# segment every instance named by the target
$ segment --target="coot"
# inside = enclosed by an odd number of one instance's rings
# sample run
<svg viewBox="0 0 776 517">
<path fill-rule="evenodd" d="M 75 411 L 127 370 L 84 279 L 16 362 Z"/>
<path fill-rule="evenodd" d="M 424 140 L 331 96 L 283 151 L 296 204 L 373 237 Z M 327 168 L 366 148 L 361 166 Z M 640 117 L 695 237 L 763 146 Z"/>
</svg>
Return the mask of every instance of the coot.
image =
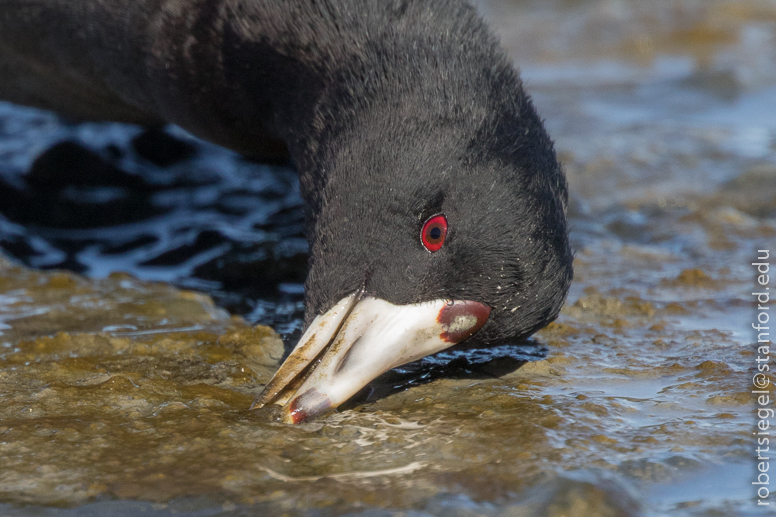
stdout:
<svg viewBox="0 0 776 517">
<path fill-rule="evenodd" d="M 486 345 L 527 336 L 557 317 L 573 275 L 565 216 L 568 189 L 550 140 L 517 74 L 473 7 L 461 0 L 4 0 L 0 2 L 0 97 L 20 103 L 62 111 L 73 116 L 148 124 L 175 123 L 203 138 L 268 161 L 290 157 L 297 168 L 306 205 L 311 256 L 306 287 L 306 330 L 298 345 L 253 405 L 284 404 L 284 420 L 296 423 L 338 406 L 380 373 L 468 339 Z"/>
</svg>

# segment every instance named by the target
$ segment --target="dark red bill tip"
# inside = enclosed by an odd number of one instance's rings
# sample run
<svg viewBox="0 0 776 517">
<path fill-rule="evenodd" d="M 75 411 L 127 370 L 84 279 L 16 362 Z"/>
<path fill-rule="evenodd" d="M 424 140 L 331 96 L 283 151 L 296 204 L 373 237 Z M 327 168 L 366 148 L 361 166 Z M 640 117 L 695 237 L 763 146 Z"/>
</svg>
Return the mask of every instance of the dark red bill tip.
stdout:
<svg viewBox="0 0 776 517">
<path fill-rule="evenodd" d="M 315 388 L 311 388 L 292 400 L 289 407 L 289 413 L 291 421 L 295 424 L 301 423 L 310 418 L 314 418 L 332 407 L 331 403 L 327 396 L 318 392 Z"/>
<path fill-rule="evenodd" d="M 469 337 L 479 330 L 486 322 L 491 311 L 490 307 L 482 303 L 471 301 L 455 301 L 446 305 L 440 311 L 436 321 L 442 324 L 445 330 L 440 334 L 440 338 L 447 342 L 454 344 L 459 342 Z"/>
</svg>

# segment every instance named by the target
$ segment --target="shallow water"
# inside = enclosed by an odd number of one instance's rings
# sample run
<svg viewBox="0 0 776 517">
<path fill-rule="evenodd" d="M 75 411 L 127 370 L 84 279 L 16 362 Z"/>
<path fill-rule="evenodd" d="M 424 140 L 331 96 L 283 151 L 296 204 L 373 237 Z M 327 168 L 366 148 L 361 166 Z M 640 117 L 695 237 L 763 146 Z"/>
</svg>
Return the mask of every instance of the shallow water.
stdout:
<svg viewBox="0 0 776 517">
<path fill-rule="evenodd" d="M 46 113 L 0 103 L 0 244 L 8 256 L 37 269 L 67 269 L 85 274 L 45 273 L 0 260 L 0 516 L 171 515 L 428 515 L 463 516 L 756 515 L 753 375 L 756 371 L 754 270 L 757 249 L 776 249 L 776 4 L 769 1 L 681 1 L 547 0 L 481 4 L 514 58 L 554 139 L 570 180 L 576 280 L 560 319 L 527 343 L 493 350 L 449 352 L 385 374 L 336 414 L 296 427 L 277 424 L 271 411 L 248 413 L 247 407 L 277 366 L 284 348 L 276 333 L 252 323 L 269 324 L 291 344 L 299 330 L 306 246 L 302 238 L 302 210 L 292 171 L 256 164 L 169 128 L 174 140 L 119 124 L 73 124 Z M 53 147 L 64 139 L 79 144 Z"/>
</svg>

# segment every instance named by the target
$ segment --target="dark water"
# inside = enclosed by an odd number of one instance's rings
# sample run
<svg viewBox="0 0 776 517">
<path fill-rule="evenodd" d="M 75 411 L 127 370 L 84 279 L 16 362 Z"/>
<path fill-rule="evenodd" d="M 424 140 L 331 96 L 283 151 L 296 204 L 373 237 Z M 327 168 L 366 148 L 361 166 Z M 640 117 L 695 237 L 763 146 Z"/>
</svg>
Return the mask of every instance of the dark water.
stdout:
<svg viewBox="0 0 776 517">
<path fill-rule="evenodd" d="M 254 322 L 268 325 L 289 336 L 298 330 L 303 313 L 303 284 L 306 274 L 307 244 L 303 234 L 304 218 L 296 174 L 291 168 L 252 163 L 234 153 L 196 139 L 175 128 L 145 130 L 139 127 L 107 123 L 72 124 L 51 113 L 4 104 L 0 106 L 0 214 L 0 248 L 26 265 L 41 269 L 66 269 L 99 278 L 117 270 L 145 279 L 161 281 L 207 292 L 225 308 Z"/>
<path fill-rule="evenodd" d="M 450 353 L 390 373 L 342 411 L 307 428 L 283 429 L 246 414 L 243 407 L 273 367 L 263 363 L 251 380 L 216 347 L 183 349 L 185 363 L 164 355 L 168 340 L 112 344 L 138 361 L 108 355 L 95 360 L 103 370 L 91 381 L 79 361 L 93 341 L 12 341 L 35 325 L 51 330 L 70 321 L 26 315 L 52 310 L 51 293 L 39 287 L 0 296 L 0 327 L 10 345 L 0 355 L 0 380 L 14 378 L 13 398 L 0 413 L 0 457 L 9 465 L 0 475 L 0 516 L 348 514 L 428 516 L 761 515 L 756 503 L 751 378 L 756 371 L 752 295 L 756 251 L 776 247 L 776 3 L 769 0 L 688 0 L 678 1 L 551 0 L 482 2 L 480 7 L 517 63 L 554 139 L 569 179 L 576 280 L 559 321 L 523 347 Z M 151 131 L 121 124 L 75 124 L 48 113 L 0 103 L 0 244 L 6 255 L 36 269 L 66 269 L 101 279 L 116 271 L 205 292 L 230 313 L 274 327 L 291 344 L 300 327 L 306 259 L 302 208 L 294 172 L 288 167 L 257 164 L 171 128 Z M 148 299 L 164 298 L 171 307 L 188 302 L 158 288 L 137 287 L 139 297 L 127 312 L 128 323 L 217 334 L 234 330 L 224 314 L 204 323 L 199 312 L 143 323 Z M 54 390 L 53 401 L 45 404 L 47 378 L 108 384 L 113 370 L 147 382 L 135 401 L 122 392 Z M 84 448 L 101 439 L 111 459 L 131 444 L 140 451 L 121 478 L 108 460 L 92 464 L 86 450 L 77 454 L 43 440 L 53 429 Z M 142 344 L 177 377 L 203 379 L 225 391 L 181 395 L 163 379 L 143 377 Z M 25 375 L 14 369 L 39 348 L 76 359 L 61 371 L 50 365 Z M 119 303 L 112 278 L 104 284 L 78 285 L 103 304 Z M 167 399 L 188 408 L 175 420 L 158 420 Z M 31 286 L 67 284 L 71 281 L 27 274 Z M 208 477 L 185 466 L 200 456 L 209 458 Z M 79 290 L 71 305 L 82 320 L 90 309 Z M 92 402 L 74 416 L 61 409 L 80 397 Z M 91 429 L 89 419 L 127 431 L 111 433 Z M 116 336 L 112 319 L 110 326 L 72 328 Z M 135 443 L 135 432 L 145 432 L 151 445 Z M 207 375 L 195 366 L 202 361 L 215 364 Z M 34 416 L 16 418 L 29 408 Z"/>
</svg>

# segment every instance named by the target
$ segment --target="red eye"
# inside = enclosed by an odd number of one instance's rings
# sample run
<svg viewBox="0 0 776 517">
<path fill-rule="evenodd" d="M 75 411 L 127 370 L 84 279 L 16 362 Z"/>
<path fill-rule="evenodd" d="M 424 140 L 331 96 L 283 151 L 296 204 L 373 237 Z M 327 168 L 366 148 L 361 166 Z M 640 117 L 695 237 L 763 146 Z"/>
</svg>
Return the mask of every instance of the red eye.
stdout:
<svg viewBox="0 0 776 517">
<path fill-rule="evenodd" d="M 429 218 L 424 224 L 421 233 L 421 240 L 425 248 L 431 252 L 436 252 L 443 246 L 446 236 L 448 228 L 447 218 L 442 213 Z"/>
</svg>

